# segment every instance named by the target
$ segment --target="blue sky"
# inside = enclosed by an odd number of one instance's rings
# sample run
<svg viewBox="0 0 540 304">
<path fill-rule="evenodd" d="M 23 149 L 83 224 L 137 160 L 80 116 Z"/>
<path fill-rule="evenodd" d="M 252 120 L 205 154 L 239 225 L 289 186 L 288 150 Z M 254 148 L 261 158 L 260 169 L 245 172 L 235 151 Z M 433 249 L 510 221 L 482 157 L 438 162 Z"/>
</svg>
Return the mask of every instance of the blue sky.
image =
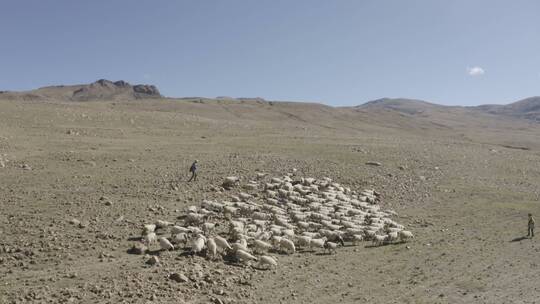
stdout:
<svg viewBox="0 0 540 304">
<path fill-rule="evenodd" d="M 472 105 L 490 103 L 507 103 L 526 97 L 540 95 L 540 1 L 456 0 L 452 1 L 320 0 L 141 1 L 111 0 L 76 1 L 70 0 L 0 0 L 0 90 L 26 90 L 48 85 L 88 83 L 101 78 L 157 85 L 164 95 L 173 97 L 190 96 L 263 97 L 270 100 L 316 101 L 332 105 L 354 105 L 382 97 L 402 97 L 422 99 L 443 104 Z"/>
</svg>

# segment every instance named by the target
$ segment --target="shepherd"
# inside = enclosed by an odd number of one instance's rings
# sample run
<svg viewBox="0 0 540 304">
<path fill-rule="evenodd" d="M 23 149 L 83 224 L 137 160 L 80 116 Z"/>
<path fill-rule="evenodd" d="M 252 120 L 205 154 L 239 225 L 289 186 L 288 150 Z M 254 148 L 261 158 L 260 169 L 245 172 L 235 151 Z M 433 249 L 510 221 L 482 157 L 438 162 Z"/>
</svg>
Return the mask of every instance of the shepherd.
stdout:
<svg viewBox="0 0 540 304">
<path fill-rule="evenodd" d="M 196 181 L 197 177 L 197 166 L 198 160 L 195 160 L 192 164 L 189 170 L 192 174 L 190 179 L 187 181 L 190 182 L 193 180 Z"/>
<path fill-rule="evenodd" d="M 527 237 L 534 237 L 534 229 L 535 221 L 531 213 L 529 213 L 528 216 L 528 232 Z"/>
</svg>

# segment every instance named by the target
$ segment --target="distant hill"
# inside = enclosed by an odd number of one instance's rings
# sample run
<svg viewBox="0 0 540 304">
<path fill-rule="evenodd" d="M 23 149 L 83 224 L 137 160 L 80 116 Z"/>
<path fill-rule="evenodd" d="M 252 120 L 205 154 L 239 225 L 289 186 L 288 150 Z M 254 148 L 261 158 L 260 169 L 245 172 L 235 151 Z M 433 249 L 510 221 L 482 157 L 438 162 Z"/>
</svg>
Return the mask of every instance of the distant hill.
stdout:
<svg viewBox="0 0 540 304">
<path fill-rule="evenodd" d="M 470 107 L 460 106 L 445 106 L 421 100 L 402 98 L 383 98 L 367 102 L 358 106 L 337 108 L 328 106 L 323 107 L 325 112 L 342 113 L 396 113 L 400 115 L 415 118 L 423 118 L 440 123 L 440 121 L 458 121 L 462 118 L 480 114 L 502 116 L 514 119 L 526 119 L 540 122 L 540 97 L 531 97 L 506 105 L 496 105 L 490 104 Z M 59 101 L 108 101 L 131 100 L 163 98 L 156 86 L 144 84 L 132 85 L 122 80 L 113 82 L 105 79 L 100 79 L 90 84 L 49 86 L 25 92 L 0 91 L 0 99 L 36 101 L 42 100 Z M 278 102 L 268 101 L 260 97 L 248 98 L 235 98 L 227 96 L 220 96 L 216 98 L 193 97 L 173 98 L 173 100 L 199 103 L 236 104 L 249 104 L 265 106 L 272 106 L 276 104 L 302 104 L 301 108 L 324 106 L 320 104 L 310 103 Z"/>
<path fill-rule="evenodd" d="M 482 105 L 474 108 L 479 110 L 494 114 L 510 116 L 519 118 L 523 118 L 538 121 L 540 121 L 540 97 L 531 97 L 506 105 Z"/>
<path fill-rule="evenodd" d="M 438 105 L 424 101 L 411 99 L 399 98 L 391 99 L 393 98 L 384 98 L 375 100 L 362 104 L 354 108 L 367 110 L 374 109 L 392 110 L 409 114 L 418 114 L 423 113 L 427 110 L 432 109 L 437 109 L 445 106 Z"/>
<path fill-rule="evenodd" d="M 355 107 L 357 109 L 366 111 L 375 110 L 381 110 L 394 111 L 411 115 L 425 114 L 444 111 L 448 112 L 465 113 L 469 112 L 472 113 L 478 112 L 497 115 L 540 121 L 540 97 L 531 97 L 506 105 L 496 105 L 492 104 L 468 107 L 458 106 L 448 106 L 440 105 L 419 100 L 400 98 L 390 99 L 392 98 L 384 98 L 370 101 Z"/>
<path fill-rule="evenodd" d="M 122 80 L 113 82 L 105 79 L 100 79 L 93 83 L 81 85 L 69 85 L 49 86 L 26 92 L 12 92 L 6 91 L 0 92 L 0 96 L 6 99 L 25 100 L 38 100 L 42 99 L 78 101 L 113 100 L 130 100 L 139 99 L 158 98 L 162 97 L 158 89 L 153 85 L 132 85 Z"/>
</svg>

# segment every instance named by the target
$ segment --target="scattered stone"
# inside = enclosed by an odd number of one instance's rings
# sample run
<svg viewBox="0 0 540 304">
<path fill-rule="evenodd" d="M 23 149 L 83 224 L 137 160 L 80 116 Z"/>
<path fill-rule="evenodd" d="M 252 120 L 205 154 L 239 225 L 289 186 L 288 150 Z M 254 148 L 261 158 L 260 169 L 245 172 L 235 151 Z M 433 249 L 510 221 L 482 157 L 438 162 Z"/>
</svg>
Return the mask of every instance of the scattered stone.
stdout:
<svg viewBox="0 0 540 304">
<path fill-rule="evenodd" d="M 151 256 L 149 260 L 148 259 L 146 263 L 150 265 L 155 265 L 159 263 L 159 258 L 156 256 Z"/>
<path fill-rule="evenodd" d="M 77 219 L 74 218 L 69 221 L 71 224 L 72 224 L 77 226 L 81 224 L 81 222 Z"/>
<path fill-rule="evenodd" d="M 169 279 L 170 279 L 177 282 L 182 283 L 188 282 L 189 280 L 184 274 L 180 273 L 173 273 L 169 275 Z"/>
<path fill-rule="evenodd" d="M 144 244 L 140 243 L 135 243 L 128 251 L 128 253 L 132 254 L 136 254 L 141 255 L 145 253 L 148 249 Z"/>
<path fill-rule="evenodd" d="M 228 190 L 229 190 L 238 184 L 240 179 L 238 179 L 240 178 L 235 176 L 231 176 L 226 178 L 225 179 L 222 184 L 222 187 Z"/>
</svg>

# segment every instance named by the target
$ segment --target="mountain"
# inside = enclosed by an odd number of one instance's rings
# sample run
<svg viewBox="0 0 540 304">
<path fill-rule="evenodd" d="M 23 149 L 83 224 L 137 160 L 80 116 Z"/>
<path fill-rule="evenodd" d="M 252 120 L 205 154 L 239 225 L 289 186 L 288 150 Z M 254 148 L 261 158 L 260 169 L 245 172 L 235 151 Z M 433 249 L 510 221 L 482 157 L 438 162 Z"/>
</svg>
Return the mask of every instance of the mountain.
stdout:
<svg viewBox="0 0 540 304">
<path fill-rule="evenodd" d="M 433 110 L 443 108 L 444 106 L 439 105 L 420 100 L 400 98 L 384 98 L 380 99 L 374 100 L 355 107 L 356 109 L 369 110 L 377 109 L 378 110 L 391 110 L 408 114 L 420 114 L 425 112 L 429 110 Z"/>
<path fill-rule="evenodd" d="M 378 110 L 398 112 L 404 114 L 425 116 L 436 112 L 455 113 L 480 113 L 496 115 L 517 118 L 540 121 L 540 97 L 531 97 L 516 102 L 505 105 L 499 105 L 491 104 L 467 107 L 461 106 L 448 106 L 440 105 L 419 100 L 400 98 L 390 99 L 392 98 L 383 98 L 367 102 L 354 108 L 358 110 L 369 111 Z"/>
<path fill-rule="evenodd" d="M 405 117 L 423 118 L 440 121 L 441 116 L 450 121 L 458 121 L 463 117 L 482 114 L 508 117 L 515 119 L 526 119 L 540 122 L 540 97 L 531 97 L 506 105 L 496 105 L 490 104 L 470 107 L 460 106 L 445 106 L 421 100 L 401 98 L 384 98 L 375 100 L 353 107 L 333 108 L 328 106 L 328 111 L 341 113 L 349 111 L 359 113 L 396 113 Z M 115 82 L 101 79 L 90 84 L 50 86 L 24 92 L 0 91 L 0 99 L 11 100 L 20 100 L 79 101 L 114 101 L 163 98 L 156 86 L 144 84 L 133 85 L 121 80 Z M 226 96 L 221 96 L 214 99 L 210 98 L 194 97 L 175 98 L 179 101 L 184 101 L 216 103 L 242 103 L 266 105 L 272 105 L 276 103 L 259 97 L 253 98 L 234 98 Z M 311 106 L 316 105 L 311 102 Z"/>
<path fill-rule="evenodd" d="M 112 100 L 130 100 L 141 99 L 158 98 L 162 97 L 156 86 L 143 84 L 132 85 L 122 80 L 113 82 L 105 79 L 101 79 L 89 84 L 63 86 L 65 85 L 43 87 L 38 89 L 26 92 L 12 92 L 6 91 L 0 92 L 0 96 L 6 99 L 27 100 L 56 100 L 79 101 Z"/>
<path fill-rule="evenodd" d="M 511 117 L 523 118 L 531 120 L 540 121 L 540 97 L 537 96 L 528 98 L 506 105 L 484 105 L 476 107 L 477 110 L 479 110 L 498 115 L 513 116 Z"/>
</svg>

